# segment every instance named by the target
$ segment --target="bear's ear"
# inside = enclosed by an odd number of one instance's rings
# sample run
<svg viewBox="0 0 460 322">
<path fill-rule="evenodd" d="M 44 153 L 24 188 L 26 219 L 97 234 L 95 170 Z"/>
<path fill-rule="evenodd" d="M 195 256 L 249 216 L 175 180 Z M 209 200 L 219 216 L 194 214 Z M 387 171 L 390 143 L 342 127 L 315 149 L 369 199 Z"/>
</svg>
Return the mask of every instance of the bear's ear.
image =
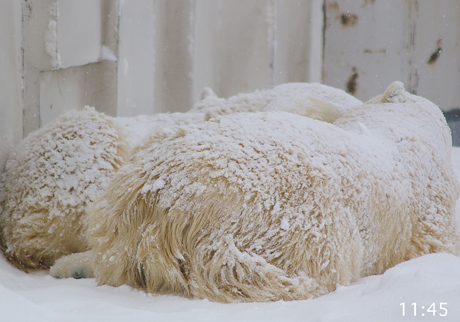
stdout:
<svg viewBox="0 0 460 322">
<path fill-rule="evenodd" d="M 199 100 L 201 100 L 205 99 L 209 97 L 216 97 L 217 99 L 217 96 L 210 87 L 206 87 L 204 88 L 203 88 L 199 96 Z"/>
<path fill-rule="evenodd" d="M 370 104 L 391 103 L 401 103 L 405 102 L 407 97 L 407 93 L 405 90 L 404 85 L 403 83 L 399 81 L 395 81 L 388 86 L 384 93 L 377 96 L 371 99 L 364 104 Z"/>
<path fill-rule="evenodd" d="M 382 103 L 401 103 L 405 101 L 405 98 L 407 93 L 405 90 L 404 85 L 403 83 L 399 81 L 394 81 L 396 82 L 391 83 L 385 91 L 381 99 Z"/>
</svg>

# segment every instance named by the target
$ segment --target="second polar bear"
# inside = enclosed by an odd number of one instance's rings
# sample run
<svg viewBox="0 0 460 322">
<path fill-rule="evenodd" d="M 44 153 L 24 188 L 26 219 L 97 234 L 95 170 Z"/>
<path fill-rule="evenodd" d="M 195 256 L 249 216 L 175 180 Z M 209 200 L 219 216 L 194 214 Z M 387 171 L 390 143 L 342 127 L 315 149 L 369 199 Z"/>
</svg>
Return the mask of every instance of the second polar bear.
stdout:
<svg viewBox="0 0 460 322">
<path fill-rule="evenodd" d="M 161 129 L 151 134 L 137 149 L 130 161 L 123 165 L 99 199 L 91 207 L 88 217 L 88 240 L 92 250 L 62 258 L 51 270 L 52 275 L 58 277 L 72 276 L 79 272 L 96 277 L 98 283 L 116 286 L 125 284 L 154 293 L 170 293 L 222 302 L 289 300 L 313 298 L 334 290 L 339 285 L 346 285 L 363 276 L 378 274 L 403 261 L 433 252 L 459 253 L 459 238 L 455 228 L 454 208 L 459 192 L 450 163 L 450 131 L 439 108 L 429 101 L 406 92 L 400 82 L 389 85 L 384 94 L 368 103 L 351 110 L 332 124 L 281 112 L 233 114 L 196 125 Z"/>
<path fill-rule="evenodd" d="M 351 108 L 363 104 L 360 100 L 348 94 L 342 90 L 325 85 L 316 83 L 289 83 L 279 85 L 269 90 L 260 90 L 249 93 L 243 93 L 232 96 L 227 99 L 217 97 L 212 90 L 204 88 L 200 98 L 191 111 L 206 113 L 206 119 L 222 115 L 246 112 L 264 112 L 283 111 L 292 113 L 331 123 Z"/>
</svg>

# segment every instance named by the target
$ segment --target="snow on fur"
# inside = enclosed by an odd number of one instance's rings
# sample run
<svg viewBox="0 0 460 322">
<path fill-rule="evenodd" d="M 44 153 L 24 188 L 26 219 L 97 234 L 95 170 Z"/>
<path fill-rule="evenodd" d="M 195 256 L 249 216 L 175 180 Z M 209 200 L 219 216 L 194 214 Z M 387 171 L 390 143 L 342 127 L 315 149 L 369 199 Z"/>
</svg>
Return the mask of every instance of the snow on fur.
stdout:
<svg viewBox="0 0 460 322">
<path fill-rule="evenodd" d="M 454 208 L 459 192 L 450 163 L 450 131 L 440 110 L 432 102 L 405 92 L 402 84 L 396 81 L 381 96 L 347 112 L 333 124 L 283 112 L 247 113 L 228 115 L 195 125 L 164 128 L 153 132 L 136 150 L 129 162 L 122 166 L 100 198 L 92 205 L 88 217 L 88 237 L 92 250 L 57 262 L 50 273 L 56 276 L 72 276 L 72 271 L 91 270 L 99 283 L 117 286 L 126 284 L 155 293 L 170 293 L 222 302 L 288 300 L 313 298 L 334 290 L 339 285 L 346 285 L 363 276 L 378 274 L 403 261 L 433 252 L 459 253 L 459 239 L 455 229 Z"/>
</svg>

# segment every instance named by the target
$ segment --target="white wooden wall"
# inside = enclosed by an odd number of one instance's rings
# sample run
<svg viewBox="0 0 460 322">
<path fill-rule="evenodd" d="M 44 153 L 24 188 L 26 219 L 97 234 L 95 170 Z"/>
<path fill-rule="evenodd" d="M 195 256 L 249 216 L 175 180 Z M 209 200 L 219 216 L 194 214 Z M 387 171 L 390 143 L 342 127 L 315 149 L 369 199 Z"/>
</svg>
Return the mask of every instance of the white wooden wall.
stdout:
<svg viewBox="0 0 460 322">
<path fill-rule="evenodd" d="M 460 106 L 460 0 L 384 0 L 77 0 L 2 0 L 0 5 L 0 171 L 4 165 L 9 149 L 18 143 L 22 137 L 42 126 L 69 109 L 81 109 L 86 103 L 110 115 L 126 116 L 188 110 L 204 86 L 210 87 L 220 96 L 227 97 L 236 93 L 271 87 L 284 82 L 321 82 L 347 90 L 364 101 L 379 93 L 392 81 L 401 79 L 409 90 L 433 100 L 446 110 Z"/>
<path fill-rule="evenodd" d="M 25 96 L 30 98 L 36 108 L 28 107 L 27 124 L 32 126 L 43 125 L 66 110 L 91 103 L 108 114 L 128 116 L 158 112 L 188 110 L 204 86 L 211 86 L 218 95 L 228 96 L 243 91 L 266 88 L 285 81 L 321 81 L 322 29 L 322 1 L 262 0 L 138 0 L 134 1 L 98 0 L 30 0 L 23 2 L 24 56 L 26 87 Z M 102 99 L 95 97 L 101 90 L 105 92 Z"/>
</svg>

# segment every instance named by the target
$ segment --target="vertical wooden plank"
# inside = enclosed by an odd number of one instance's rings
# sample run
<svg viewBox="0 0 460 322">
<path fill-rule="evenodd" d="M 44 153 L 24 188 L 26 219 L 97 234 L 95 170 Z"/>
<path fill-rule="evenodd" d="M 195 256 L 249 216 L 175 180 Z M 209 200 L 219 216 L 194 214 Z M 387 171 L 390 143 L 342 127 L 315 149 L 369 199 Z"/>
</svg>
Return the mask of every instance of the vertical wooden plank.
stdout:
<svg viewBox="0 0 460 322">
<path fill-rule="evenodd" d="M 276 20 L 274 60 L 274 85 L 289 82 L 305 82 L 309 80 L 310 65 L 309 62 L 311 32 L 311 6 L 312 2 L 308 1 L 299 2 L 290 0 L 276 0 L 275 3 Z"/>
<path fill-rule="evenodd" d="M 54 70 L 96 62 L 101 58 L 101 0 L 84 0 L 80 1 L 58 0 L 30 0 L 24 3 L 24 26 L 25 60 L 27 64 L 41 71 Z"/>
<path fill-rule="evenodd" d="M 411 57 L 410 90 L 433 101 L 442 109 L 446 111 L 456 108 L 460 108 L 460 1 L 446 1 L 410 0 L 410 26 L 412 26 L 412 46 Z"/>
<path fill-rule="evenodd" d="M 154 111 L 154 49 L 154 0 L 138 0 L 136 1 L 120 1 L 119 6 L 119 33 L 118 56 L 118 93 L 117 100 L 118 108 L 117 115 L 122 116 L 133 116 L 141 114 L 152 114 Z"/>
<path fill-rule="evenodd" d="M 375 1 L 371 0 L 354 1 L 350 0 L 326 0 L 325 5 L 326 12 L 324 70 L 323 80 L 325 84 L 340 88 L 345 90 L 362 100 L 367 100 L 383 91 L 392 81 L 399 80 L 407 82 L 405 69 L 406 49 L 405 2 L 398 0 Z"/>
<path fill-rule="evenodd" d="M 192 107 L 193 101 L 193 75 L 194 21 L 194 0 L 156 0 L 155 5 L 155 112 L 178 111 L 187 111 Z"/>
<path fill-rule="evenodd" d="M 102 62 L 98 64 L 94 64 L 89 67 L 86 76 L 86 103 L 97 108 L 97 110 L 105 113 L 111 116 L 117 116 L 118 110 L 118 45 L 119 39 L 118 35 L 119 27 L 119 8 L 117 0 L 101 0 L 101 12 L 102 20 L 101 27 L 102 39 L 101 58 Z"/>
<path fill-rule="evenodd" d="M 32 65 L 35 65 L 29 61 L 33 56 L 34 51 L 26 41 L 31 39 L 31 34 L 32 28 L 30 21 L 33 9 L 31 1 L 22 1 L 22 34 L 23 48 L 22 52 L 23 58 L 23 124 L 23 135 L 24 137 L 29 133 L 39 128 L 39 78 L 40 70 Z M 42 57 L 45 53 L 41 53 Z"/>
<path fill-rule="evenodd" d="M 221 22 L 223 0 L 196 0 L 195 9 L 194 43 L 193 64 L 193 98 L 195 102 L 198 99 L 199 95 L 204 87 L 209 87 L 213 89 L 217 95 L 221 95 L 219 85 L 220 78 L 219 73 L 221 40 L 220 37 L 222 27 Z"/>
<path fill-rule="evenodd" d="M 58 23 L 57 28 L 57 51 L 61 60 L 60 68 L 65 68 L 83 65 L 90 63 L 97 62 L 101 57 L 102 35 L 102 17 L 101 10 L 102 8 L 100 0 L 80 0 L 76 1 L 62 0 L 58 0 L 57 5 L 57 12 L 58 16 L 56 18 Z"/>
<path fill-rule="evenodd" d="M 2 4 L 2 9 L 0 13 L 0 98 L 0 174 L 3 172 L 7 157 L 10 149 L 20 141 L 23 135 L 22 112 L 22 85 L 21 80 L 23 63 L 22 58 L 21 46 L 22 40 L 22 22 L 21 3 L 17 1 L 7 1 Z"/>
<path fill-rule="evenodd" d="M 274 9 L 274 2 L 269 0 L 256 0 L 250 1 L 240 0 L 224 1 L 222 8 L 220 64 L 218 72 L 221 77 L 218 92 L 225 97 L 241 92 L 247 92 L 263 88 L 270 88 L 273 84 L 273 47 Z"/>
</svg>

